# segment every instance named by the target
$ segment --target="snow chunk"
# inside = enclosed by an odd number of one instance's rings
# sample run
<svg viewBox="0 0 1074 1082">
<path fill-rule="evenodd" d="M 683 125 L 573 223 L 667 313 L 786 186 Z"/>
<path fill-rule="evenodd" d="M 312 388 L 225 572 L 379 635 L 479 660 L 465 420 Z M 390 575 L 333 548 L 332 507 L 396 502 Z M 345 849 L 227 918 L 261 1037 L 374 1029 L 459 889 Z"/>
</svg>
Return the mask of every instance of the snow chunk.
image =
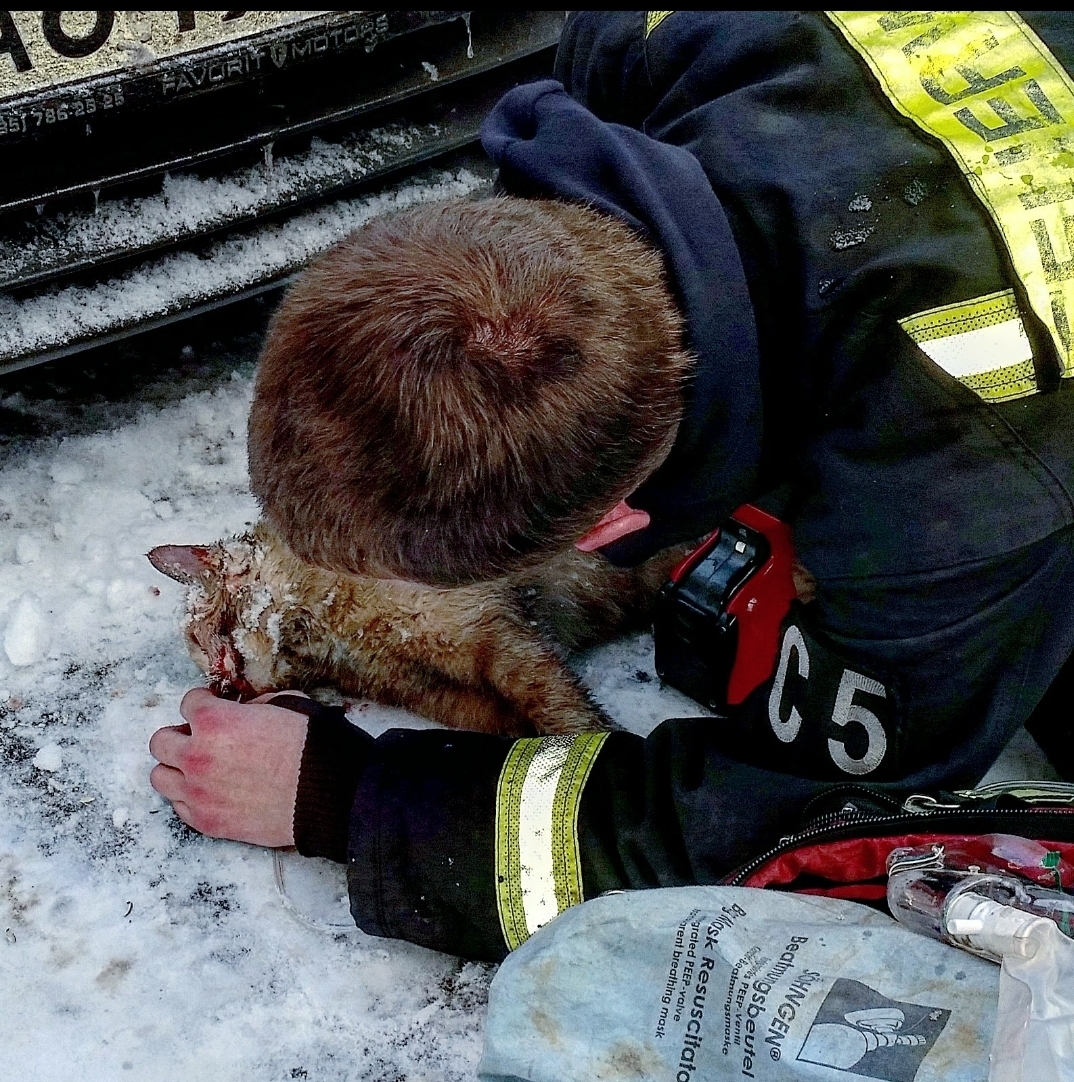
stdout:
<svg viewBox="0 0 1074 1082">
<path fill-rule="evenodd" d="M 874 224 L 852 229 L 834 231 L 829 238 L 832 248 L 838 251 L 845 250 L 863 244 L 875 230 Z"/>
<path fill-rule="evenodd" d="M 62 751 L 58 744 L 51 743 L 40 748 L 32 760 L 33 764 L 37 769 L 48 772 L 56 772 L 62 767 Z"/>
<path fill-rule="evenodd" d="M 62 485 L 78 485 L 85 479 L 85 470 L 78 463 L 66 461 L 57 461 L 50 466 L 49 474 L 53 481 Z"/>
<path fill-rule="evenodd" d="M 141 593 L 138 585 L 123 579 L 115 579 L 109 583 L 105 594 L 107 604 L 110 610 L 115 611 L 128 610 L 137 595 Z"/>
<path fill-rule="evenodd" d="M 912 206 L 916 206 L 922 202 L 928 194 L 928 186 L 919 178 L 915 178 L 904 188 L 903 198 L 908 205 Z"/>
<path fill-rule="evenodd" d="M 120 829 L 125 825 L 129 817 L 129 810 L 125 807 L 116 807 L 112 813 L 112 821 L 115 828 Z"/>
<path fill-rule="evenodd" d="M 49 619 L 39 601 L 31 595 L 24 595 L 18 603 L 4 636 L 4 648 L 9 661 L 16 666 L 32 665 L 42 660 L 47 652 L 51 635 Z"/>
<path fill-rule="evenodd" d="M 41 553 L 41 545 L 37 539 L 29 535 L 23 535 L 18 538 L 16 545 L 16 556 L 18 563 L 25 565 L 36 562 Z"/>
</svg>

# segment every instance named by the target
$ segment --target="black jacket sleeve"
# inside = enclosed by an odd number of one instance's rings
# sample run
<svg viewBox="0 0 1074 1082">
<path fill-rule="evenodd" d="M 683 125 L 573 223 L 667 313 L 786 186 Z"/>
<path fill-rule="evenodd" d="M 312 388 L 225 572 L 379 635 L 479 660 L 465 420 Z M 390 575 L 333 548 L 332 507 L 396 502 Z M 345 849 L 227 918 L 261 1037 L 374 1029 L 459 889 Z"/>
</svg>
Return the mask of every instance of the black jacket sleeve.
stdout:
<svg viewBox="0 0 1074 1082">
<path fill-rule="evenodd" d="M 717 751 L 719 719 L 697 718 L 666 721 L 646 739 L 625 733 L 513 740 L 473 733 L 392 730 L 377 741 L 358 786 L 351 817 L 348 874 L 353 917 L 366 933 L 410 940 L 424 946 L 473 958 L 497 960 L 566 906 L 606 891 L 716 882 L 785 833 L 809 800 L 826 788 L 823 782 L 790 777 L 734 761 Z M 545 875 L 533 867 L 522 890 L 557 898 L 534 918 L 527 903 L 511 912 L 511 877 L 519 873 L 504 850 L 504 824 L 511 816 L 512 787 L 505 783 L 506 768 L 535 751 L 562 750 L 564 742 L 587 740 L 600 742 L 592 767 L 575 800 L 552 801 L 545 828 L 550 852 L 557 834 L 572 851 L 549 860 Z M 527 792 L 526 783 L 543 772 L 539 756 L 531 756 L 512 791 L 524 818 L 543 809 L 540 792 Z M 582 873 L 577 895 L 561 889 L 560 868 L 574 860 Z M 530 833 L 538 855 L 542 842 L 540 829 Z"/>
<path fill-rule="evenodd" d="M 293 822 L 296 849 L 304 856 L 321 857 L 339 862 L 346 861 L 349 814 L 360 777 L 368 762 L 374 741 L 368 734 L 350 723 L 340 707 L 327 707 L 303 696 L 285 694 L 274 697 L 271 704 L 306 714 L 308 718 L 307 736 L 302 756 Z"/>
<path fill-rule="evenodd" d="M 512 743 L 508 738 L 458 732 L 391 730 L 377 740 L 373 758 L 361 778 L 351 814 L 348 877 L 352 913 L 358 926 L 368 934 L 406 939 L 427 947 L 474 958 L 498 960 L 506 954 L 497 911 L 495 880 L 496 784 Z"/>
</svg>

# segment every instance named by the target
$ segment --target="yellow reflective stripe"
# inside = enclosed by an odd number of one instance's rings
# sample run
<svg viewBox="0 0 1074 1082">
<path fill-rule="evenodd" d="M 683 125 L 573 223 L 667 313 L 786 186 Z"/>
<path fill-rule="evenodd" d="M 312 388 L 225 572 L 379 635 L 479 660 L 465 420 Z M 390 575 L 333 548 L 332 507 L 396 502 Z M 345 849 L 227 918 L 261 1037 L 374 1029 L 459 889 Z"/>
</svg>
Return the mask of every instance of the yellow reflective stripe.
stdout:
<svg viewBox="0 0 1074 1082">
<path fill-rule="evenodd" d="M 1012 290 L 1005 290 L 967 301 L 939 307 L 899 320 L 900 326 L 936 364 L 988 401 L 1000 401 L 1022 397 L 1037 390 L 1031 346 Z"/>
<path fill-rule="evenodd" d="M 1015 12 L 929 12 L 831 11 L 827 16 L 866 62 L 894 106 L 949 150 L 997 225 L 1033 309 L 1052 334 L 1067 377 L 1074 376 L 1074 356 L 1070 333 L 1074 306 L 1074 82 L 1029 26 Z"/>
<path fill-rule="evenodd" d="M 583 789 L 607 733 L 591 733 L 515 740 L 504 763 L 497 786 L 495 837 L 495 866 L 498 914 L 505 943 L 513 951 L 540 927 L 567 908 L 583 901 L 577 822 Z"/>
<path fill-rule="evenodd" d="M 552 820 L 552 850 L 557 913 L 583 901 L 583 889 L 577 826 L 582 793 L 597 756 L 608 734 L 604 733 L 590 733 L 574 736 L 555 793 Z"/>
<path fill-rule="evenodd" d="M 497 905 L 502 933 L 508 950 L 513 950 L 528 938 L 522 895 L 519 847 L 519 827 L 522 787 L 530 765 L 539 747 L 539 740 L 521 739 L 513 744 L 503 765 L 497 786 L 495 836 L 495 866 L 497 893 Z"/>
<path fill-rule="evenodd" d="M 1023 397 L 1037 392 L 1035 370 L 1032 360 L 982 373 L 970 374 L 959 378 L 966 386 L 988 401 L 1003 401 Z"/>
<path fill-rule="evenodd" d="M 668 16 L 674 13 L 673 11 L 647 11 L 646 13 L 644 37 L 647 39 L 656 27 L 660 25 Z"/>
<path fill-rule="evenodd" d="M 981 329 L 1021 318 L 1014 295 L 1013 290 L 1004 290 L 967 301 L 945 305 L 899 320 L 900 326 L 918 343 L 934 339 L 943 338 Z"/>
</svg>

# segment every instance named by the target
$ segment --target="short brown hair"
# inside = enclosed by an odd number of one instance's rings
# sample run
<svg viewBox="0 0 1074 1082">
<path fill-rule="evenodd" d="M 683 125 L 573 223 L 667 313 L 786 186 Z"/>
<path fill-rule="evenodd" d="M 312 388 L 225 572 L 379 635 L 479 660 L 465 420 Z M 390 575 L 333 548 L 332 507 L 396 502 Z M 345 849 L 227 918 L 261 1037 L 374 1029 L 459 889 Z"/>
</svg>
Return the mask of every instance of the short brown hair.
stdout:
<svg viewBox="0 0 1074 1082">
<path fill-rule="evenodd" d="M 668 291 L 660 257 L 620 221 L 576 204 L 499 197 L 423 205 L 371 223 L 329 251 L 288 292 L 270 326 L 257 377 L 249 431 L 250 482 L 267 516 L 304 560 L 335 570 L 396 576 L 449 585 L 510 571 L 573 541 L 655 469 L 673 440 L 681 412 L 681 384 L 690 367 L 681 347 L 681 319 Z"/>
</svg>

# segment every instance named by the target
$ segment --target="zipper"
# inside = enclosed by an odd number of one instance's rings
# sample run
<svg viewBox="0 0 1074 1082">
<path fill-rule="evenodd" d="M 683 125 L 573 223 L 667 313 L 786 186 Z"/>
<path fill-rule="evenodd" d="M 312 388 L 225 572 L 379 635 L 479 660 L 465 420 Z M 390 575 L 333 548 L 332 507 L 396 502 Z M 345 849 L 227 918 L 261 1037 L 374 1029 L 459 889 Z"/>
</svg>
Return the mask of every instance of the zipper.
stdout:
<svg viewBox="0 0 1074 1082">
<path fill-rule="evenodd" d="M 864 800 L 871 804 L 885 806 L 891 809 L 893 813 L 903 809 L 903 801 L 884 792 L 871 789 L 863 785 L 846 784 L 839 786 L 837 790 L 829 790 L 818 794 L 809 800 L 803 808 L 801 814 L 801 821 L 811 822 L 810 810 L 820 804 L 830 804 L 837 792 L 840 798 L 845 799 L 846 803 L 839 813 L 829 813 L 825 816 L 818 817 L 818 820 L 832 817 L 837 814 L 843 817 L 856 814 L 860 815 L 865 814 L 852 804 L 855 798 Z"/>
<path fill-rule="evenodd" d="M 902 810 L 910 814 L 923 815 L 943 811 L 956 811 L 964 806 L 960 803 L 944 803 L 931 796 L 924 794 L 912 794 L 902 803 Z"/>
<path fill-rule="evenodd" d="M 935 797 L 923 794 L 913 794 L 903 799 L 863 785 L 847 784 L 817 795 L 804 806 L 801 815 L 802 821 L 809 822 L 811 809 L 819 804 L 830 804 L 836 794 L 848 802 L 838 814 L 842 817 L 862 813 L 852 804 L 855 798 L 890 809 L 894 813 L 901 811 L 916 813 L 926 813 L 944 810 L 955 810 L 964 806 L 966 802 L 989 801 L 1005 795 L 1030 802 L 1054 805 L 1074 805 L 1074 784 L 1065 782 L 1030 780 L 992 782 L 974 789 L 954 790 L 951 795 L 960 799 L 957 803 L 945 803 Z"/>
<path fill-rule="evenodd" d="M 815 821 L 801 832 L 783 837 L 776 845 L 748 862 L 722 881 L 726 885 L 741 885 L 754 873 L 770 861 L 807 843 L 822 840 L 834 840 L 840 837 L 851 837 L 864 828 L 881 827 L 889 828 L 908 827 L 908 833 L 920 833 L 927 822 L 931 828 L 937 828 L 940 821 L 988 818 L 994 821 L 1010 819 L 1024 821 L 1025 817 L 1046 817 L 1043 826 L 1051 816 L 1072 814 L 1068 808 L 1020 808 L 1000 810 L 947 805 L 938 805 L 937 810 L 903 811 L 899 814 L 883 815 L 864 815 L 849 819 L 838 813 L 829 814 Z M 906 804 L 923 799 L 915 796 L 907 799 Z M 889 834 L 897 831 L 885 829 L 882 833 Z M 989 833 L 997 832 L 994 827 Z"/>
</svg>

